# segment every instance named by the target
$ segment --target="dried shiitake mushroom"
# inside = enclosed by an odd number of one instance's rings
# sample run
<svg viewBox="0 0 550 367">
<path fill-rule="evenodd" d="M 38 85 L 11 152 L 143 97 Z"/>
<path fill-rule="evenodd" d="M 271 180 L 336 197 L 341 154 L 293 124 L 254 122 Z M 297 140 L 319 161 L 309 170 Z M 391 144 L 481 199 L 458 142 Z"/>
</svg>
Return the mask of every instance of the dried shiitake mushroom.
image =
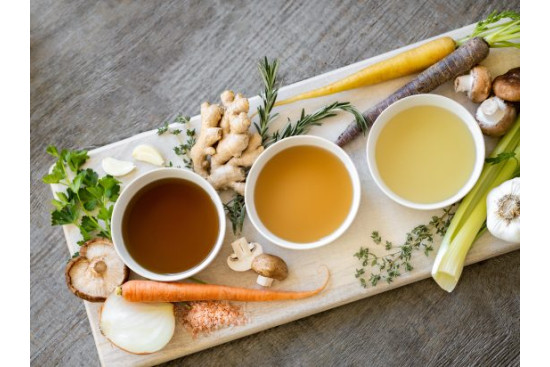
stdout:
<svg viewBox="0 0 550 367">
<path fill-rule="evenodd" d="M 66 266 L 65 275 L 67 286 L 78 297 L 91 302 L 102 302 L 120 285 L 128 279 L 129 271 L 117 254 L 112 243 L 106 239 L 99 238 L 88 241 L 80 247 L 79 256 L 70 260 Z"/>
</svg>

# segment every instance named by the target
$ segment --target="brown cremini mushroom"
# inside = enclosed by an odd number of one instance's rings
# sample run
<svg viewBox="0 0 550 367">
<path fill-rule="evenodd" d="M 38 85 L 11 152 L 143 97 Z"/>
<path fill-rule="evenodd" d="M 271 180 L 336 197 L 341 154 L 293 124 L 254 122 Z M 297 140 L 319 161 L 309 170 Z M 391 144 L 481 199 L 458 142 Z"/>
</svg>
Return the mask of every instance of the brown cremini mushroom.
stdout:
<svg viewBox="0 0 550 367">
<path fill-rule="evenodd" d="M 505 134 L 512 126 L 516 118 L 517 114 L 515 106 L 495 96 L 493 96 L 482 103 L 478 108 L 476 114 L 476 119 L 483 133 L 489 136 L 499 137 Z"/>
<path fill-rule="evenodd" d="M 520 68 L 519 67 L 508 70 L 508 72 L 495 78 L 493 85 L 493 90 L 496 96 L 506 101 L 515 102 L 520 101 Z"/>
<path fill-rule="evenodd" d="M 457 92 L 466 92 L 469 99 L 475 103 L 479 103 L 487 99 L 491 91 L 491 76 L 489 70 L 483 66 L 477 66 L 471 69 L 470 74 L 457 77 L 454 83 L 456 93 Z"/>
<path fill-rule="evenodd" d="M 281 281 L 287 278 L 288 274 L 288 268 L 284 260 L 277 256 L 268 254 L 260 254 L 254 258 L 251 266 L 252 270 L 259 274 L 257 279 L 257 283 L 265 287 L 270 287 L 274 279 Z"/>
<path fill-rule="evenodd" d="M 65 274 L 66 282 L 69 289 L 78 297 L 91 302 L 102 302 L 113 292 L 115 288 L 128 279 L 129 271 L 117 254 L 112 243 L 106 239 L 99 238 L 88 241 L 80 247 L 80 252 L 79 256 L 72 259 L 67 263 Z"/>
</svg>

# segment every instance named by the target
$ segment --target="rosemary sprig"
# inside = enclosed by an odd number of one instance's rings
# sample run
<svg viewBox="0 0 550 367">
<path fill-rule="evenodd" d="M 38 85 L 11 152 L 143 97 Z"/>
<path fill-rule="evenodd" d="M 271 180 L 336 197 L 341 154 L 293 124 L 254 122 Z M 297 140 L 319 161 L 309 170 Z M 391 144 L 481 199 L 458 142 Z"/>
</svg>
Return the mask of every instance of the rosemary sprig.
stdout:
<svg viewBox="0 0 550 367">
<path fill-rule="evenodd" d="M 259 120 L 259 122 L 254 124 L 262 139 L 262 143 L 264 143 L 269 139 L 268 132 L 269 125 L 279 114 L 270 114 L 276 101 L 278 92 L 277 81 L 277 73 L 279 66 L 279 61 L 276 59 L 270 63 L 266 56 L 264 59 L 258 63 L 258 67 L 264 86 L 264 91 L 260 95 L 262 99 L 262 104 L 257 108 Z"/>
<path fill-rule="evenodd" d="M 234 234 L 237 235 L 241 233 L 243 227 L 244 221 L 246 214 L 246 210 L 244 198 L 241 194 L 236 194 L 233 199 L 226 203 L 224 206 L 225 211 L 229 218 L 232 224 L 232 229 Z"/>
<path fill-rule="evenodd" d="M 311 114 L 305 114 L 305 110 L 302 108 L 300 119 L 293 124 L 289 121 L 285 128 L 274 133 L 264 146 L 267 146 L 285 138 L 292 136 L 300 135 L 306 133 L 313 126 L 318 126 L 322 125 L 322 120 L 336 115 L 336 111 L 345 111 L 353 114 L 357 122 L 363 130 L 366 129 L 366 123 L 364 118 L 360 112 L 349 102 L 335 102 L 330 104 Z"/>
<path fill-rule="evenodd" d="M 372 231 L 371 238 L 375 244 L 379 245 L 383 243 L 386 251 L 395 250 L 383 256 L 379 256 L 374 253 L 367 247 L 361 247 L 358 252 L 353 255 L 361 262 L 361 267 L 356 269 L 355 277 L 359 280 L 362 287 L 366 288 L 369 283 L 373 287 L 377 285 L 379 281 L 385 281 L 391 283 L 404 272 L 413 271 L 413 266 L 411 262 L 413 252 L 422 251 L 427 257 L 434 250 L 432 245 L 435 234 L 443 237 L 454 215 L 455 204 L 443 210 L 441 216 L 433 216 L 429 224 L 418 225 L 407 234 L 405 242 L 401 245 L 395 246 L 392 242 L 383 240 L 378 231 Z"/>
</svg>

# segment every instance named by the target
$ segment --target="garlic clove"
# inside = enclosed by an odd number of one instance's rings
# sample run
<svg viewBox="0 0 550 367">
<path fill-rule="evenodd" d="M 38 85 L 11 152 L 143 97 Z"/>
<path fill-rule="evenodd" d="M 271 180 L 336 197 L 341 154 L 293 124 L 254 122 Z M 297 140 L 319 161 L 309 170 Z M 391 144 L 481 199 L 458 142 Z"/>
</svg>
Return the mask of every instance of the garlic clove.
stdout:
<svg viewBox="0 0 550 367">
<path fill-rule="evenodd" d="M 131 162 L 118 160 L 111 157 L 107 157 L 102 160 L 102 167 L 104 171 L 108 174 L 116 177 L 123 176 L 131 172 L 136 166 Z"/>
<path fill-rule="evenodd" d="M 137 160 L 159 166 L 164 166 L 164 159 L 160 153 L 157 149 L 150 145 L 143 144 L 138 146 L 134 149 L 132 153 L 132 157 Z"/>
</svg>

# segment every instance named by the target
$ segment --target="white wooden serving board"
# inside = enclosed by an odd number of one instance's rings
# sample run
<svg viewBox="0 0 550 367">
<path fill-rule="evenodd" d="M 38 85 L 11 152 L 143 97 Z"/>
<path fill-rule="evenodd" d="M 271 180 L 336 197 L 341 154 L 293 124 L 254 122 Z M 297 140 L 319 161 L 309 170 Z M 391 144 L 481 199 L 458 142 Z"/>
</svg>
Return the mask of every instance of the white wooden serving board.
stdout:
<svg viewBox="0 0 550 367">
<path fill-rule="evenodd" d="M 241 304 L 249 321 L 246 325 L 227 328 L 194 338 L 180 323 L 172 340 L 163 350 L 153 354 L 142 356 L 129 354 L 112 345 L 101 333 L 98 326 L 100 304 L 84 301 L 102 366 L 150 366 L 183 356 L 367 297 L 429 277 L 436 250 L 428 258 L 420 251 L 413 255 L 414 270 L 399 277 L 392 284 L 380 283 L 375 287 L 362 288 L 353 273 L 360 262 L 352 255 L 362 246 L 368 246 L 377 254 L 384 254 L 383 246 L 373 244 L 369 236 L 373 230 L 378 230 L 383 237 L 396 243 L 402 243 L 407 232 L 417 225 L 429 222 L 432 215 L 439 215 L 441 211 L 417 211 L 400 206 L 384 196 L 372 180 L 366 164 L 365 137 L 360 137 L 345 148 L 356 164 L 361 180 L 362 194 L 359 212 L 351 227 L 340 239 L 320 249 L 301 251 L 286 250 L 273 245 L 256 232 L 249 221 L 245 222 L 243 234 L 249 240 L 261 243 L 265 252 L 280 255 L 288 264 L 291 273 L 286 280 L 275 284 L 274 289 L 296 290 L 309 289 L 319 286 L 323 276 L 318 272 L 321 265 L 327 265 L 331 273 L 331 279 L 327 288 L 319 296 L 299 301 Z M 281 114 L 272 127 L 276 128 L 285 124 L 288 116 L 294 122 L 303 107 L 308 113 L 336 100 L 352 102 L 362 112 L 413 78 L 409 76 L 395 80 L 334 95 L 284 106 L 275 110 Z M 180 158 L 173 153 L 173 147 L 179 143 L 178 137 L 168 134 L 158 136 L 154 130 L 91 151 L 87 165 L 102 175 L 101 160 L 106 156 L 132 161 L 131 154 L 134 147 L 141 143 L 148 143 L 157 147 L 168 161 L 183 166 Z M 232 253 L 230 244 L 234 239 L 229 221 L 223 248 L 213 263 L 196 277 L 209 283 L 248 287 L 258 287 L 255 283 L 256 276 L 252 272 L 238 273 L 231 271 L 226 264 L 226 258 Z M 330 83 L 373 63 L 418 45 L 424 41 L 306 80 L 282 88 L 278 94 L 281 99 Z M 469 253 L 466 262 L 470 264 L 519 249 L 519 244 L 504 243 L 486 233 L 473 247 Z M 499 75 L 514 67 L 519 66 L 520 54 L 518 49 L 494 49 L 483 63 L 490 68 L 493 75 Z M 351 115 L 342 113 L 324 122 L 323 126 L 313 128 L 309 133 L 334 140 L 352 120 Z M 434 93 L 445 95 L 462 103 L 471 111 L 475 111 L 475 107 L 465 96 L 454 93 L 451 82 L 439 87 Z M 77 251 L 80 234 L 75 226 L 63 226 L 70 253 Z M 122 178 L 123 187 L 137 176 L 157 167 L 136 161 L 137 168 L 134 172 Z M 474 24 L 445 34 L 457 39 L 470 33 Z M 255 111 L 260 101 L 259 97 L 252 97 L 250 101 L 250 112 Z M 200 119 L 196 115 L 191 122 L 194 128 L 200 127 Z M 487 139 L 487 151 L 491 150 L 496 142 Z M 62 191 L 63 187 L 52 186 L 53 191 Z M 438 249 L 440 239 L 436 238 L 434 248 Z M 197 109 L 203 101 L 196 101 Z M 285 67 L 283 59 L 281 67 Z"/>
</svg>

